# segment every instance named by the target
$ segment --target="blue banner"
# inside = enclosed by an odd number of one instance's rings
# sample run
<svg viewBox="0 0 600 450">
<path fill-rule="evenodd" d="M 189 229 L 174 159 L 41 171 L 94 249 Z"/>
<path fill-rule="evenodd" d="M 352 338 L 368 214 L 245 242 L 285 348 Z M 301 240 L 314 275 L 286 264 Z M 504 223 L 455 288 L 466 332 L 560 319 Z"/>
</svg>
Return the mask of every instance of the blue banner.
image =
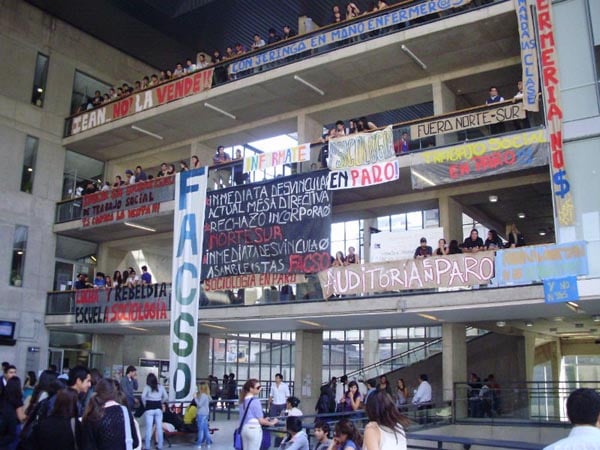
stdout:
<svg viewBox="0 0 600 450">
<path fill-rule="evenodd" d="M 528 284 L 532 282 L 571 276 L 580 276 L 588 274 L 588 265 L 585 241 L 562 244 L 554 244 L 522 247 L 498 251 L 496 255 L 496 279 L 499 285 L 509 285 Z"/>
<path fill-rule="evenodd" d="M 246 58 L 232 62 L 229 66 L 229 72 L 233 74 L 248 70 L 314 49 L 322 47 L 367 33 L 414 20 L 418 18 L 469 4 L 472 0 L 430 0 L 400 9 L 394 10 L 386 14 L 369 18 L 359 21 L 351 21 L 346 27 L 329 29 L 321 34 L 316 34 L 299 41 L 292 42 L 288 45 L 261 52 L 255 53 Z"/>
<path fill-rule="evenodd" d="M 546 303 L 560 303 L 579 300 L 579 296 L 577 282 L 577 278 L 573 276 L 544 280 L 544 297 Z"/>
</svg>

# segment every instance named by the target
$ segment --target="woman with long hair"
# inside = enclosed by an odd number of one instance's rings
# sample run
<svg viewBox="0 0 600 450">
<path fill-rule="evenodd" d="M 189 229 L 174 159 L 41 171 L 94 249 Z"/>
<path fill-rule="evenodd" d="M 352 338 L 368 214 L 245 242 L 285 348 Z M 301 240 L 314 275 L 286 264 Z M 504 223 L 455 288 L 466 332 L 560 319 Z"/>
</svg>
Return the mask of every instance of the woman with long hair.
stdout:
<svg viewBox="0 0 600 450">
<path fill-rule="evenodd" d="M 23 396 L 26 401 L 30 398 L 37 382 L 37 378 L 35 372 L 33 371 L 28 371 L 28 373 L 23 386 Z"/>
<path fill-rule="evenodd" d="M 349 412 L 356 411 L 361 408 L 362 401 L 362 397 L 359 391 L 358 385 L 356 381 L 351 381 L 348 385 L 348 389 L 341 401 L 345 403 L 344 404 L 343 411 Z"/>
<path fill-rule="evenodd" d="M 383 391 L 379 391 L 369 397 L 366 406 L 366 412 L 370 422 L 365 426 L 364 439 L 364 450 L 406 450 L 407 444 L 404 428 L 410 424 L 409 420 L 398 411 L 391 397 Z"/>
<path fill-rule="evenodd" d="M 204 382 L 202 382 L 199 387 L 199 393 L 197 397 L 197 417 L 196 417 L 198 429 L 198 435 L 196 443 L 199 446 L 203 444 L 209 446 L 212 444 L 212 440 L 210 436 L 209 426 L 210 406 L 210 390 L 208 384 Z"/>
<path fill-rule="evenodd" d="M 37 450 L 53 450 L 57 449 L 66 450 L 75 450 L 82 447 L 82 435 L 81 424 L 78 419 L 78 403 L 77 392 L 72 389 L 61 389 L 56 395 L 54 406 L 49 415 L 45 420 L 41 421 L 34 426 L 32 432 L 32 441 L 33 447 Z"/>
<path fill-rule="evenodd" d="M 404 380 L 401 378 L 397 380 L 396 391 L 396 404 L 397 408 L 404 408 L 408 401 L 409 392 Z"/>
<path fill-rule="evenodd" d="M 363 439 L 360 433 L 351 420 L 347 419 L 342 419 L 335 425 L 333 438 L 330 445 L 329 450 L 359 450 L 363 445 Z M 373 395 L 369 397 L 375 397 Z"/>
<path fill-rule="evenodd" d="M 167 401 L 168 397 L 164 387 L 159 383 L 155 373 L 149 373 L 146 380 L 146 385 L 143 390 L 141 399 L 145 409 L 144 415 L 145 419 L 145 435 L 144 448 L 151 449 L 151 441 L 153 424 L 156 426 L 157 445 L 158 449 L 162 449 L 164 438 L 162 424 L 163 415 L 162 408 L 162 402 Z"/>
<path fill-rule="evenodd" d="M 112 278 L 114 288 L 115 287 L 120 287 L 123 283 L 121 272 L 117 270 L 115 270 Z"/>
<path fill-rule="evenodd" d="M 240 397 L 240 421 L 239 428 L 241 428 L 241 434 L 244 450 L 260 450 L 262 439 L 262 430 L 261 426 L 275 426 L 278 422 L 277 418 L 268 419 L 263 417 L 263 410 L 258 396 L 261 388 L 260 382 L 256 379 L 250 379 L 243 385 Z"/>
<path fill-rule="evenodd" d="M 112 380 L 103 378 L 96 385 L 95 392 L 87 406 L 82 420 L 83 434 L 83 448 L 99 450 L 126 450 L 126 421 L 128 421 L 132 439 L 132 448 L 138 447 L 140 442 L 136 430 L 133 417 L 127 408 L 123 408 L 119 401 L 121 397 L 118 385 Z"/>
</svg>

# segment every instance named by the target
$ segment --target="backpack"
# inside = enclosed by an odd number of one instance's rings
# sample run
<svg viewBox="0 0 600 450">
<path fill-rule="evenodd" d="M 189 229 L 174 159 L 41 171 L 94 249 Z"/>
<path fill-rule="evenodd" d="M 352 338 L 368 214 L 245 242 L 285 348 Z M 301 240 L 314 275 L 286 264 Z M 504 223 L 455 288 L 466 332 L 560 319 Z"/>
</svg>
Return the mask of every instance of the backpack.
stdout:
<svg viewBox="0 0 600 450">
<path fill-rule="evenodd" d="M 17 450 L 33 450 L 32 437 L 34 427 L 44 420 L 48 416 L 54 401 L 54 395 L 53 397 L 47 398 L 36 404 L 36 405 L 25 423 L 19 436 L 19 441 L 17 445 Z"/>
</svg>

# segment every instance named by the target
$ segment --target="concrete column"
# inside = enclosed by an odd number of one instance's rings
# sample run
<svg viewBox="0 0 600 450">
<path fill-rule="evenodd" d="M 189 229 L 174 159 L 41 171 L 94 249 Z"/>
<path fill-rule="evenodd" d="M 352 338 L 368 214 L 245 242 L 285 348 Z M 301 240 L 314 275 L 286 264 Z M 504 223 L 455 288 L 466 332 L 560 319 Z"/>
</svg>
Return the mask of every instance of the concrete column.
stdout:
<svg viewBox="0 0 600 450">
<path fill-rule="evenodd" d="M 362 256 L 364 263 L 371 262 L 371 254 L 370 250 L 371 242 L 371 235 L 370 228 L 372 227 L 377 228 L 377 220 L 373 218 L 363 219 L 363 252 Z"/>
<path fill-rule="evenodd" d="M 213 164 L 212 159 L 216 151 L 216 147 L 214 148 L 208 146 L 203 143 L 198 141 L 193 141 L 190 147 L 190 158 L 195 155 L 199 158 L 200 164 L 205 166 L 209 166 Z M 232 157 L 235 155 L 231 155 Z"/>
<path fill-rule="evenodd" d="M 535 364 L 535 334 L 526 332 L 523 333 L 524 338 L 525 366 L 525 381 L 533 381 L 533 372 Z"/>
<path fill-rule="evenodd" d="M 441 196 L 438 204 L 439 210 L 440 224 L 444 230 L 444 236 L 449 244 L 450 240 L 455 239 L 460 243 L 462 240 L 463 233 L 462 224 L 462 208 L 460 204 L 452 198 L 447 196 Z"/>
<path fill-rule="evenodd" d="M 452 402 L 454 395 L 454 382 L 467 382 L 467 351 L 465 329 L 465 325 L 460 323 L 442 323 L 442 333 L 443 339 L 442 346 L 442 367 L 443 389 L 442 398 L 444 402 Z M 467 401 L 466 388 L 461 388 L 457 390 L 456 396 L 457 400 L 455 405 L 456 418 L 462 418 L 467 416 Z"/>
<path fill-rule="evenodd" d="M 551 349 L 551 357 L 550 361 L 551 363 L 552 381 L 557 384 L 560 380 L 560 372 L 561 368 L 562 352 L 560 340 L 555 341 L 550 343 Z M 558 394 L 553 397 L 553 406 L 554 410 L 553 413 L 556 417 L 560 416 L 561 400 L 560 396 Z"/>
<path fill-rule="evenodd" d="M 315 331 L 301 330 L 296 330 L 295 357 L 295 364 L 294 393 L 301 401 L 301 408 L 306 414 L 310 414 L 313 410 L 320 393 L 320 387 L 322 383 L 322 368 L 323 332 L 320 330 Z"/>
<path fill-rule="evenodd" d="M 210 372 L 209 373 L 210 365 L 210 334 L 198 334 L 197 348 L 196 361 L 196 378 L 199 379 L 206 380 Z"/>
<path fill-rule="evenodd" d="M 363 333 L 364 362 L 363 366 L 368 366 L 377 363 L 379 360 L 379 330 L 364 330 Z M 364 376 L 370 378 L 374 376 L 374 373 L 368 373 Z"/>
<path fill-rule="evenodd" d="M 438 81 L 434 81 L 432 85 L 434 111 L 434 115 L 439 115 L 445 113 L 451 112 L 456 110 L 456 98 L 453 92 L 448 88 L 444 82 Z M 436 145 L 442 145 L 457 141 L 456 140 L 455 133 L 450 133 L 448 134 L 440 135 L 436 136 Z"/>
<path fill-rule="evenodd" d="M 298 114 L 297 123 L 298 143 L 301 144 L 319 141 L 318 140 L 322 137 L 323 129 L 323 125 L 304 113 Z M 312 163 L 317 163 L 319 147 L 318 146 L 311 150 L 311 159 L 309 162 L 301 163 L 302 171 L 308 171 Z"/>
</svg>

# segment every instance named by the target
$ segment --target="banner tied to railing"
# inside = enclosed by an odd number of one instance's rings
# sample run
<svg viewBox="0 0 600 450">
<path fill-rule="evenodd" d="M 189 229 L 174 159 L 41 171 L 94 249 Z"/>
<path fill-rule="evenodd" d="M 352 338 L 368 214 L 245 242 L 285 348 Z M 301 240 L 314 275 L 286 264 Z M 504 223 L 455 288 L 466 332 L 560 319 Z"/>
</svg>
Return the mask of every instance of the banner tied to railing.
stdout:
<svg viewBox="0 0 600 450">
<path fill-rule="evenodd" d="M 521 52 L 523 98 L 524 110 L 537 112 L 539 109 L 538 99 L 539 83 L 537 47 L 533 17 L 531 9 L 534 0 L 513 0 L 518 22 Z"/>
<path fill-rule="evenodd" d="M 127 322 L 133 323 L 162 320 L 167 320 L 167 313 L 169 305 L 170 291 L 170 286 L 165 283 L 148 285 L 140 285 L 133 287 L 122 287 L 102 289 L 84 289 L 75 291 L 75 324 L 93 324 Z"/>
<path fill-rule="evenodd" d="M 129 220 L 133 220 L 158 215 L 161 210 L 161 203 L 172 200 L 174 196 L 174 187 L 175 177 L 169 176 L 129 185 L 125 185 L 109 190 L 86 195 L 82 197 L 82 226 L 86 228 Z"/>
<path fill-rule="evenodd" d="M 548 141 L 545 130 L 539 129 L 517 134 L 455 145 L 439 149 L 417 153 L 411 155 L 411 181 L 414 189 L 420 189 L 521 170 L 544 165 L 548 163 Z"/>
<path fill-rule="evenodd" d="M 243 172 L 247 172 L 258 171 L 282 165 L 303 162 L 310 161 L 310 144 L 306 143 L 301 145 L 267 153 L 262 153 L 254 155 L 246 156 L 243 161 Z"/>
<path fill-rule="evenodd" d="M 209 68 L 185 76 L 166 83 L 161 84 L 151 89 L 144 90 L 111 102 L 104 106 L 100 106 L 84 113 L 71 117 L 70 136 L 75 135 L 122 118 L 192 95 L 211 89 L 212 85 L 214 68 Z"/>
<path fill-rule="evenodd" d="M 205 235 L 202 267 L 204 280 L 231 276 L 257 274 L 294 274 L 315 273 L 330 266 L 331 195 L 327 190 L 327 171 L 320 171 L 279 178 L 270 181 L 208 192 L 207 196 L 206 217 L 204 225 Z"/>
<path fill-rule="evenodd" d="M 490 279 L 494 277 L 494 252 L 487 251 L 468 255 L 464 254 L 431 257 L 422 259 L 409 259 L 405 260 L 338 267 L 332 267 L 318 274 L 325 299 L 334 295 L 348 295 L 430 288 L 445 288 L 488 284 Z"/>
<path fill-rule="evenodd" d="M 230 64 L 228 69 L 231 74 L 253 69 L 285 58 L 323 47 L 368 33 L 405 23 L 426 16 L 440 13 L 469 4 L 472 0 L 429 0 L 392 11 L 388 13 L 368 18 L 358 21 L 354 21 L 343 27 L 328 29 L 319 34 L 315 34 L 301 40 L 296 40 L 288 45 L 276 47 L 272 49 L 254 53 L 246 58 L 234 61 Z"/>
<path fill-rule="evenodd" d="M 555 41 L 552 12 L 552 6 L 550 0 L 536 0 L 537 20 L 539 30 L 539 40 L 542 54 L 541 63 L 543 86 L 542 92 L 546 111 L 546 121 L 550 142 L 552 177 L 555 211 L 560 226 L 570 226 L 575 224 L 575 213 L 572 195 L 566 169 L 563 148 L 563 113 L 561 108 L 558 57 Z"/>
</svg>

